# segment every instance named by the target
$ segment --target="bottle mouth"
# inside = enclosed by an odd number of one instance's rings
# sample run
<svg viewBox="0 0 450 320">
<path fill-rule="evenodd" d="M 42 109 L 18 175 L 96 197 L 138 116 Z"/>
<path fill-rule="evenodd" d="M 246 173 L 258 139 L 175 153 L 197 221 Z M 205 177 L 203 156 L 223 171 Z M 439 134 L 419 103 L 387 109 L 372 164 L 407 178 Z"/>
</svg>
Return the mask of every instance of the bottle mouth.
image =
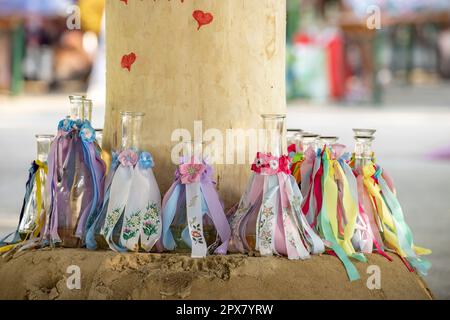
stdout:
<svg viewBox="0 0 450 320">
<path fill-rule="evenodd" d="M 140 117 L 145 116 L 145 113 L 143 112 L 126 111 L 125 111 L 122 111 L 119 113 L 123 116 L 127 116 Z"/>
<path fill-rule="evenodd" d="M 263 114 L 260 116 L 264 119 L 274 119 L 272 120 L 279 119 L 285 119 L 286 117 L 286 115 L 284 114 Z"/>
<path fill-rule="evenodd" d="M 80 100 L 85 99 L 87 98 L 86 94 L 78 93 L 70 95 L 69 96 L 69 100 Z"/>
<path fill-rule="evenodd" d="M 287 129 L 287 132 L 292 133 L 302 133 L 305 132 L 301 129 Z"/>
<path fill-rule="evenodd" d="M 52 139 L 56 136 L 52 134 L 37 134 L 34 136 L 38 139 Z"/>
<path fill-rule="evenodd" d="M 310 133 L 303 133 L 302 136 L 304 138 L 319 138 L 319 135 L 318 134 Z"/>
<path fill-rule="evenodd" d="M 357 128 L 353 129 L 353 133 L 354 132 L 356 136 L 373 136 L 376 132 L 378 130 L 374 129 L 366 129 Z"/>
<path fill-rule="evenodd" d="M 339 137 L 335 136 L 320 136 L 319 138 L 323 143 L 328 144 L 332 144 L 336 143 L 339 139 Z"/>
<path fill-rule="evenodd" d="M 371 136 L 359 135 L 357 135 L 353 137 L 357 140 L 368 140 L 372 141 L 375 140 L 375 137 Z"/>
</svg>

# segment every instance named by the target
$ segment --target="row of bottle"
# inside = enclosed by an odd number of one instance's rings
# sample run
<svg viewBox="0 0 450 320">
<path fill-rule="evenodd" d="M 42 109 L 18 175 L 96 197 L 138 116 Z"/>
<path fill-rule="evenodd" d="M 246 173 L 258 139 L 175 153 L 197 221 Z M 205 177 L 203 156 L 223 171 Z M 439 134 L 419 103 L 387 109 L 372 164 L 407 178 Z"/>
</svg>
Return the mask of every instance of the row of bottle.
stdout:
<svg viewBox="0 0 450 320">
<path fill-rule="evenodd" d="M 299 131 L 289 132 L 285 141 L 285 115 L 262 115 L 266 135 L 263 146 L 251 168 L 252 172 L 247 188 L 238 204 L 229 211 L 226 217 L 212 178 L 212 168 L 201 158 L 193 159 L 189 150 L 176 172 L 174 183 L 161 202 L 161 195 L 152 171 L 154 163 L 150 154 L 140 149 L 144 113 L 121 112 L 122 133 L 121 146 L 112 158 L 102 151 L 98 138 L 90 125 L 92 103 L 84 97 L 71 97 L 71 113 L 59 123 L 57 137 L 40 136 L 38 142 L 39 155 L 34 164 L 34 191 L 27 192 L 25 207 L 36 207 L 29 212 L 37 217 L 29 218 L 27 209 L 23 212 L 20 231 L 24 240 L 37 233 L 44 242 L 57 243 L 67 247 L 86 246 L 91 249 L 97 248 L 100 240 L 104 239 L 112 250 L 174 250 L 180 252 L 191 250 L 193 256 L 205 256 L 206 252 L 215 253 L 259 251 L 263 255 L 282 254 L 292 259 L 305 259 L 311 254 L 320 254 L 327 248 L 339 256 L 346 267 L 351 279 L 357 279 L 357 272 L 347 257 L 364 260 L 363 253 L 372 253 L 372 241 L 380 254 L 385 254 L 384 248 L 394 251 L 416 268 L 426 272 L 428 264 L 416 255 L 429 252 L 413 245 L 411 233 L 405 222 L 392 184 L 375 161 L 371 146 L 376 130 L 354 129 L 356 143 L 352 157 L 344 157 L 342 145 L 337 144 L 338 137 L 324 137 Z M 41 227 L 25 229 L 26 223 L 22 221 L 33 221 Z M 49 154 L 48 167 L 44 166 L 45 153 Z M 44 175 L 41 170 L 47 172 L 47 181 L 42 181 Z M 360 230 L 356 227 L 357 223 L 365 226 Z"/>
</svg>

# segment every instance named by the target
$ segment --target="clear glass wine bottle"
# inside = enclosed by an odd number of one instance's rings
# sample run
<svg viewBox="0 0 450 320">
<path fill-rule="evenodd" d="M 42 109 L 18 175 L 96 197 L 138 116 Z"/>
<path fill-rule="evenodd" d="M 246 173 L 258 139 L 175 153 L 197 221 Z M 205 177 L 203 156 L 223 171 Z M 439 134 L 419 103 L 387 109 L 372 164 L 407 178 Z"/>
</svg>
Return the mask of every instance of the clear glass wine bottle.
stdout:
<svg viewBox="0 0 450 320">
<path fill-rule="evenodd" d="M 19 234 L 22 239 L 24 239 L 32 233 L 36 229 L 38 221 L 44 217 L 45 217 L 45 197 L 44 193 L 45 189 L 46 176 L 43 169 L 35 179 L 39 178 L 40 188 L 40 197 L 37 196 L 38 189 L 37 186 L 38 181 L 35 181 L 32 191 L 28 199 L 26 200 L 24 208 L 24 214 L 19 226 Z M 46 164 L 51 144 L 55 135 L 45 134 L 43 135 L 36 135 L 37 151 L 37 155 L 36 160 Z M 40 205 L 41 209 L 39 220 L 38 217 L 38 197 L 41 201 Z"/>
</svg>

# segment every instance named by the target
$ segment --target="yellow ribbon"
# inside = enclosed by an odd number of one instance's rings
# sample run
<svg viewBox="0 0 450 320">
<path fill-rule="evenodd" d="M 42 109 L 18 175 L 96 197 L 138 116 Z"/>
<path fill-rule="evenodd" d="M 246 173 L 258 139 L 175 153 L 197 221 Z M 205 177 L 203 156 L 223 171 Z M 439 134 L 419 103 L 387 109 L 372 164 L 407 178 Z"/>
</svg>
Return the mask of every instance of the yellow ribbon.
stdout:
<svg viewBox="0 0 450 320">
<path fill-rule="evenodd" d="M 44 219 L 41 219 L 43 194 L 42 190 L 43 188 L 41 178 L 42 170 L 45 176 L 46 176 L 48 172 L 48 168 L 46 163 L 43 162 L 36 159 L 35 163 L 38 167 L 35 174 L 36 194 L 37 209 L 37 213 L 35 223 L 36 227 L 34 231 L 27 233 L 22 241 L 12 244 L 7 245 L 0 248 L 0 253 L 4 253 L 9 251 L 13 249 L 28 240 L 32 232 L 35 238 L 38 236 L 44 224 Z"/>
<path fill-rule="evenodd" d="M 36 186 L 36 192 L 37 210 L 36 223 L 37 227 L 34 232 L 33 234 L 36 238 L 38 236 L 43 226 L 45 221 L 41 218 L 43 198 L 43 194 L 42 190 L 43 188 L 41 178 L 41 171 L 43 171 L 44 175 L 44 177 L 46 177 L 48 173 L 48 169 L 47 164 L 38 160 L 34 161 L 38 166 L 38 168 L 36 172 L 35 180 Z"/>
<path fill-rule="evenodd" d="M 374 212 L 377 212 L 379 220 L 377 218 L 379 225 L 381 222 L 380 231 L 384 239 L 385 245 L 389 248 L 396 251 L 401 257 L 406 257 L 406 253 L 402 250 L 399 244 L 396 232 L 395 224 L 389 209 L 382 196 L 380 187 L 375 182 L 372 178 L 376 171 L 374 165 L 371 161 L 370 163 L 363 167 L 364 184 L 368 192 L 372 197 L 372 203 L 374 207 Z"/>
<path fill-rule="evenodd" d="M 344 239 L 338 238 L 339 245 L 343 248 L 347 255 L 351 255 L 356 252 L 352 244 L 351 240 L 353 236 L 355 231 L 357 218 L 359 209 L 355 199 L 353 199 L 350 188 L 350 186 L 346 178 L 344 171 L 341 166 L 337 160 L 333 160 L 333 166 L 336 172 L 336 178 L 341 181 L 343 190 L 342 189 L 343 197 L 342 202 L 343 210 L 343 214 L 345 215 L 347 223 L 344 228 Z"/>
</svg>

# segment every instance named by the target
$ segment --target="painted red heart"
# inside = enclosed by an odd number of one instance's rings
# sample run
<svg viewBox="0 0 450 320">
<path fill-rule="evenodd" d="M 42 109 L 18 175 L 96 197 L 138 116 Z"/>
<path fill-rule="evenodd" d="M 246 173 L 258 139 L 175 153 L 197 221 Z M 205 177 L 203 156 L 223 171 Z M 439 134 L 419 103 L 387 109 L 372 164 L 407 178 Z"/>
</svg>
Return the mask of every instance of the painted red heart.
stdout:
<svg viewBox="0 0 450 320">
<path fill-rule="evenodd" d="M 128 5 L 128 0 L 120 0 L 120 1 L 126 3 L 124 4 Z"/>
<path fill-rule="evenodd" d="M 198 25 L 197 31 L 198 30 L 204 25 L 210 24 L 213 20 L 214 16 L 210 13 L 204 12 L 201 10 L 195 10 L 193 13 L 193 18 L 197 21 Z"/>
<path fill-rule="evenodd" d="M 124 68 L 128 69 L 128 71 L 131 71 L 131 67 L 134 63 L 135 62 L 137 57 L 135 53 L 133 52 L 129 53 L 131 54 L 125 55 L 123 56 L 121 62 L 121 67 Z"/>
</svg>

